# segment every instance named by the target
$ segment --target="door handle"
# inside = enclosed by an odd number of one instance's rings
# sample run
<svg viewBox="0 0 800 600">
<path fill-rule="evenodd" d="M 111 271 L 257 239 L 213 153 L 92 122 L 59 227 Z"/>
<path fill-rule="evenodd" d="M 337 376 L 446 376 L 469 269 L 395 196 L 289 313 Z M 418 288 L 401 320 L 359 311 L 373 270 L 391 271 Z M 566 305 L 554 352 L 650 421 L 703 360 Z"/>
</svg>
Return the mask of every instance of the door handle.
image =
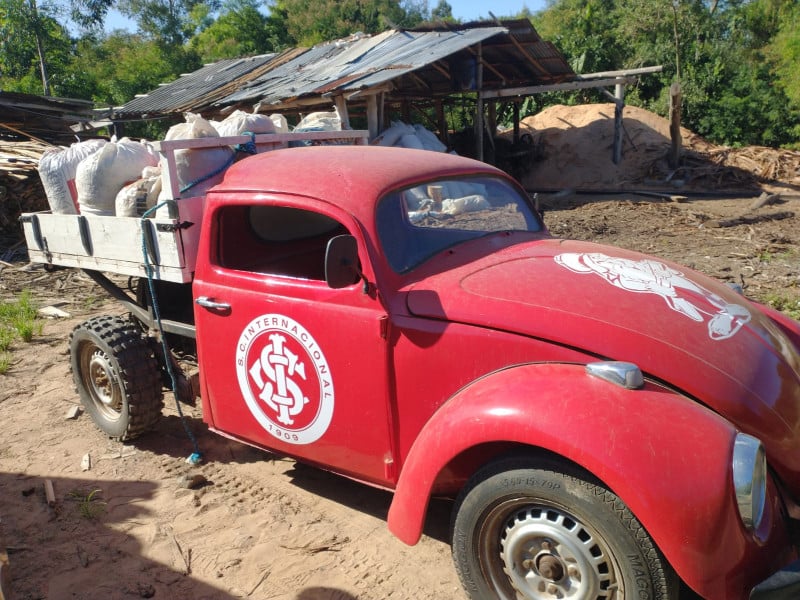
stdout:
<svg viewBox="0 0 800 600">
<path fill-rule="evenodd" d="M 217 302 L 210 298 L 205 296 L 199 296 L 195 301 L 196 304 L 205 308 L 220 311 L 230 311 L 231 305 L 227 303 L 221 302 Z"/>
</svg>

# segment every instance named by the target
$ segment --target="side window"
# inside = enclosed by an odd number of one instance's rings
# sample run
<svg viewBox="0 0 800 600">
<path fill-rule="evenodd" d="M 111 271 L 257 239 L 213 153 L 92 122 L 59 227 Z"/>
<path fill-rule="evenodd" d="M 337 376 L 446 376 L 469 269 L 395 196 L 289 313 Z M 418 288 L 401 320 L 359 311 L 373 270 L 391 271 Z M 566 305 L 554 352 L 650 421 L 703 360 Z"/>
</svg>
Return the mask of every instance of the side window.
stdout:
<svg viewBox="0 0 800 600">
<path fill-rule="evenodd" d="M 324 280 L 324 263 L 327 244 L 331 238 L 349 232 L 337 221 L 316 212 L 288 207 L 263 205 L 245 206 L 225 206 L 217 212 L 218 249 L 219 263 L 223 268 L 310 280 Z"/>
</svg>

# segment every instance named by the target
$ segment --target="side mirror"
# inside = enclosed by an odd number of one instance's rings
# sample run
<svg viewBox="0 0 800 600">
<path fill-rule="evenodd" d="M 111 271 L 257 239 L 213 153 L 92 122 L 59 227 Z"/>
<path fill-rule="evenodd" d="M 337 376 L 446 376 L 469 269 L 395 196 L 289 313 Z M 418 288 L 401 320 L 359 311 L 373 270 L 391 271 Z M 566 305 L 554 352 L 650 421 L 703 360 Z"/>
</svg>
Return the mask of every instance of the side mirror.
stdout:
<svg viewBox="0 0 800 600">
<path fill-rule="evenodd" d="M 340 235 L 330 239 L 327 245 L 325 259 L 325 279 L 329 287 L 335 289 L 343 288 L 358 282 L 362 277 L 359 266 L 357 243 L 356 238 L 351 235 Z"/>
</svg>

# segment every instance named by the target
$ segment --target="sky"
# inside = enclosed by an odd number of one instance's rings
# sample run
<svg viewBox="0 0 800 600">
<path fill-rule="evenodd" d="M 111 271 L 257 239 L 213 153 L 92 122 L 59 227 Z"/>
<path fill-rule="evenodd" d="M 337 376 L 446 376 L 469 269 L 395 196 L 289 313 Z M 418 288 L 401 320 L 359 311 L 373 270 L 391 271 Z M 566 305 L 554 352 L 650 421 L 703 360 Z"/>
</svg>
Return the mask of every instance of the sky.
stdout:
<svg viewBox="0 0 800 600">
<path fill-rule="evenodd" d="M 545 0 L 448 0 L 454 17 L 464 22 L 490 18 L 488 13 L 491 11 L 496 17 L 511 16 L 516 15 L 526 7 L 534 13 L 545 8 Z M 433 7 L 437 4 L 437 0 L 428 0 L 429 7 Z"/>
<path fill-rule="evenodd" d="M 490 10 L 496 17 L 512 16 L 517 14 L 525 8 L 534 13 L 545 8 L 547 0 L 447 0 L 452 8 L 453 16 L 463 22 L 486 19 L 490 19 L 489 14 Z M 122 29 L 134 30 L 136 25 L 113 9 L 108 16 L 105 30 Z M 428 5 L 432 8 L 436 5 L 438 0 L 428 0 Z"/>
</svg>

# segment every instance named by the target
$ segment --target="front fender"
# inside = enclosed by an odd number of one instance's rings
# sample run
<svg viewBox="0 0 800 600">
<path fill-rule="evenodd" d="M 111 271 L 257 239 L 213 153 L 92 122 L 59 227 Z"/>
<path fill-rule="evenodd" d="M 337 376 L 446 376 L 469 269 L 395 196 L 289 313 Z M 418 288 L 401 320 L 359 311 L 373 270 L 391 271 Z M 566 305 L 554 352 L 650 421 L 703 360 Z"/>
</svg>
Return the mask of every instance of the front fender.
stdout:
<svg viewBox="0 0 800 600">
<path fill-rule="evenodd" d="M 776 495 L 771 487 L 771 505 L 758 536 L 767 541 L 758 544 L 742 527 L 732 490 L 731 457 L 736 429 L 726 420 L 692 400 L 649 382 L 640 390 L 627 390 L 588 375 L 582 365 L 534 364 L 498 371 L 467 386 L 437 411 L 415 441 L 403 466 L 388 517 L 389 529 L 403 542 L 414 545 L 421 535 L 428 499 L 438 474 L 452 459 L 468 449 L 485 443 L 505 441 L 543 448 L 575 462 L 605 483 L 632 510 L 683 580 L 705 598 L 726 598 L 734 583 L 741 591 L 787 562 L 788 544 L 779 522 Z M 762 551 L 756 556 L 757 547 L 771 546 L 770 555 Z M 747 569 L 733 569 L 747 558 Z"/>
</svg>

